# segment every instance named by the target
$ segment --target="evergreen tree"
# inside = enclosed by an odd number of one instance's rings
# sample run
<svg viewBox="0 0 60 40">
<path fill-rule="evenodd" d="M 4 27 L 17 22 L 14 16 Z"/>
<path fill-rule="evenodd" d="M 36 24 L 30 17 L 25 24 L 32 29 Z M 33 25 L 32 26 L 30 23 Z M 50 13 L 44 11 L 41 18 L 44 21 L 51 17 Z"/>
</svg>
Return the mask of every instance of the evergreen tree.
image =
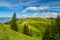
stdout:
<svg viewBox="0 0 60 40">
<path fill-rule="evenodd" d="M 60 27 L 59 23 L 60 25 L 59 21 L 60 19 L 59 18 L 59 14 L 55 20 L 54 22 L 54 18 L 51 22 L 51 26 L 49 27 L 48 25 L 48 28 L 46 30 L 44 35 L 43 36 L 43 40 L 59 40 L 59 34 L 60 30 L 59 32 L 60 28 L 59 25 Z"/>
<path fill-rule="evenodd" d="M 59 36 L 58 27 L 59 23 L 58 22 L 59 19 L 58 17 L 59 17 L 58 15 L 57 17 L 54 21 L 54 18 L 51 23 L 51 28 L 52 26 L 51 31 L 52 40 L 59 40 Z M 57 26 L 57 22 L 58 24 Z"/>
<path fill-rule="evenodd" d="M 32 36 L 32 29 L 30 29 L 29 36 Z"/>
<path fill-rule="evenodd" d="M 41 40 L 49 40 L 49 27 L 46 28 L 48 29 L 46 29 L 44 34 L 43 35 L 43 39 Z"/>
<path fill-rule="evenodd" d="M 11 21 L 11 29 L 15 31 L 18 31 L 18 28 L 16 22 L 17 24 L 16 19 L 16 13 L 14 13 Z"/>
<path fill-rule="evenodd" d="M 51 33 L 50 31 L 51 36 L 51 40 L 56 40 L 56 38 L 57 28 L 56 28 L 54 23 L 54 19 L 52 19 L 51 22 L 51 30 L 50 28 Z"/>
<path fill-rule="evenodd" d="M 53 23 L 52 21 L 50 25 L 47 25 L 47 27 L 44 34 L 43 35 L 43 40 L 53 40 L 52 31 Z"/>
<path fill-rule="evenodd" d="M 58 40 L 59 40 L 60 36 L 60 15 L 57 15 L 57 16 L 55 20 L 54 27 L 53 27 L 55 34 L 55 39 Z"/>
<path fill-rule="evenodd" d="M 29 36 L 29 30 L 28 25 L 24 24 L 23 31 L 23 33 Z"/>
<path fill-rule="evenodd" d="M 59 37 L 60 35 L 60 15 L 57 15 L 57 18 L 55 20 L 55 28 L 56 26 L 58 33 L 59 31 Z"/>
</svg>

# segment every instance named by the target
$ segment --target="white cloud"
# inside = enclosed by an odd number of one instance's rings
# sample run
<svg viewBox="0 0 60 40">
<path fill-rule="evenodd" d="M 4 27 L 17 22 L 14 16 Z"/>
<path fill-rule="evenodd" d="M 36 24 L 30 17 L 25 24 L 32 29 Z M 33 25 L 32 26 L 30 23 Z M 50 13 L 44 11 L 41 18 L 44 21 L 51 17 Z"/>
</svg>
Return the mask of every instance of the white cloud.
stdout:
<svg viewBox="0 0 60 40">
<path fill-rule="evenodd" d="M 60 6 L 57 6 L 53 7 L 50 8 L 56 8 L 60 9 Z"/>
<path fill-rule="evenodd" d="M 42 10 L 49 9 L 49 7 L 47 6 L 41 6 L 37 7 L 33 6 L 29 6 L 31 7 L 27 7 L 25 10 L 21 11 L 24 13 L 29 10 L 35 10 L 33 11 Z"/>
<path fill-rule="evenodd" d="M 25 2 L 24 2 L 20 0 L 21 1 L 13 6 L 19 7 L 26 6 L 31 6 L 33 2 L 34 3 L 38 1 L 36 0 L 32 0 Z"/>
<path fill-rule="evenodd" d="M 24 13 L 29 10 L 37 10 L 37 8 L 35 7 L 31 7 L 33 6 L 29 7 L 22 11 Z"/>
<path fill-rule="evenodd" d="M 22 15 L 26 18 L 29 17 L 38 17 L 49 18 L 51 17 L 56 18 L 58 13 L 54 12 L 44 12 L 42 13 L 35 13 L 29 16 L 30 15 L 24 15 L 26 14 Z"/>
<path fill-rule="evenodd" d="M 34 7 L 36 6 L 29 6 L 31 7 L 27 7 L 25 10 L 21 11 L 24 13 L 29 10 L 33 10 L 37 12 L 28 17 L 41 17 L 46 18 L 55 17 L 53 18 L 57 17 L 57 14 L 59 13 L 55 12 L 46 12 L 38 13 L 38 10 L 44 10 L 54 8 L 58 8 L 59 7 L 60 8 L 59 6 L 54 7 L 44 6 Z"/>
<path fill-rule="evenodd" d="M 6 2 L 0 2 L 0 7 L 6 7 L 12 9 L 14 9 L 19 8 L 15 5 L 17 4 L 13 4 Z"/>
<path fill-rule="evenodd" d="M 0 7 L 6 7 L 16 9 L 14 8 L 19 8 L 25 5 L 30 5 L 30 3 L 36 2 L 36 0 L 32 0 L 27 2 L 24 2 L 24 3 L 20 0 L 21 2 L 14 4 L 10 3 L 12 2 L 4 1 L 0 2 Z M 17 1 L 18 1 L 19 0 L 17 0 Z"/>
<path fill-rule="evenodd" d="M 51 17 L 56 18 L 58 13 L 54 12 L 45 12 L 41 13 L 35 13 L 28 17 L 38 17 L 49 18 Z M 25 16 L 26 16 L 26 15 L 25 14 Z"/>
<path fill-rule="evenodd" d="M 32 17 L 30 16 L 25 14 L 21 15 L 24 17 L 22 18 Z"/>
<path fill-rule="evenodd" d="M 40 17 L 40 14 L 38 13 L 34 13 L 34 15 L 33 13 L 31 17 Z"/>
<path fill-rule="evenodd" d="M 59 13 L 53 12 L 43 12 L 41 15 L 41 17 L 48 18 L 53 17 L 53 18 L 57 17 L 57 14 Z"/>
<path fill-rule="evenodd" d="M 49 8 L 51 7 L 45 6 L 41 6 L 37 8 L 40 10 L 50 9 Z"/>
<path fill-rule="evenodd" d="M 0 7 L 12 7 L 12 5 L 8 3 L 2 2 L 0 2 Z"/>
</svg>

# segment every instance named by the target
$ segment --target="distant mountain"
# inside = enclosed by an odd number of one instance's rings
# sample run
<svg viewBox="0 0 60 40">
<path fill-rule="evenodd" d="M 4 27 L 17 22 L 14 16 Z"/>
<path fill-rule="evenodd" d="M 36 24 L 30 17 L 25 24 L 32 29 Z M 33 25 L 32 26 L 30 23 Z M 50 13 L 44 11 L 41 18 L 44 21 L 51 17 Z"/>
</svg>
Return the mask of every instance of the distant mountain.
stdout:
<svg viewBox="0 0 60 40">
<path fill-rule="evenodd" d="M 0 22 L 7 22 L 11 20 L 11 18 L 7 17 L 0 17 Z"/>
</svg>

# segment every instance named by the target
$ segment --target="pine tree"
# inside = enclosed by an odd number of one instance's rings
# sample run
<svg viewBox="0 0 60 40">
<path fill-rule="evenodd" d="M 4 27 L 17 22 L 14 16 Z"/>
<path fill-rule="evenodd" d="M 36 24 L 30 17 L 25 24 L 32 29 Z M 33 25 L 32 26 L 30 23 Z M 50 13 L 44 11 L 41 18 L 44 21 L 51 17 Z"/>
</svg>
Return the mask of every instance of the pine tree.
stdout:
<svg viewBox="0 0 60 40">
<path fill-rule="evenodd" d="M 11 29 L 15 31 L 18 31 L 18 28 L 16 22 L 17 24 L 16 19 L 16 13 L 14 13 L 11 21 Z"/>
<path fill-rule="evenodd" d="M 59 40 L 60 36 L 60 16 L 59 14 L 55 20 L 54 19 L 52 20 L 50 28 L 49 29 L 49 25 L 45 32 L 43 36 L 43 40 Z"/>
<path fill-rule="evenodd" d="M 23 31 L 23 33 L 29 36 L 29 30 L 28 25 L 24 24 Z"/>
<path fill-rule="evenodd" d="M 55 30 L 57 30 L 54 24 L 54 20 L 52 18 L 51 23 L 51 27 L 50 32 L 51 30 L 50 35 L 51 33 L 50 37 L 51 35 L 51 40 L 56 40 L 55 36 L 56 36 L 57 31 Z"/>
<path fill-rule="evenodd" d="M 29 34 L 29 36 L 32 36 L 32 29 L 30 29 Z"/>
<path fill-rule="evenodd" d="M 58 33 L 59 31 L 59 37 L 60 35 L 60 15 L 57 15 L 57 18 L 55 20 L 55 25 L 57 29 Z"/>
<path fill-rule="evenodd" d="M 53 19 L 51 23 L 51 33 L 50 33 L 52 37 L 52 39 L 50 40 L 59 40 L 59 36 L 58 27 L 57 23 L 59 23 L 57 21 L 59 20 L 58 16 L 55 20 Z"/>
<path fill-rule="evenodd" d="M 49 26 L 48 24 L 44 34 L 43 35 L 43 40 L 53 40 L 52 30 L 53 24 L 53 20 Z"/>
<path fill-rule="evenodd" d="M 50 35 L 49 28 L 48 26 L 47 29 L 46 29 L 44 34 L 43 35 L 43 39 L 41 40 L 50 40 L 49 37 L 50 36 L 49 33 Z"/>
<path fill-rule="evenodd" d="M 55 30 L 55 34 L 56 38 L 55 36 L 56 40 L 59 40 L 60 36 L 60 15 L 57 15 L 56 20 L 55 18 L 54 28 L 56 28 Z"/>
</svg>

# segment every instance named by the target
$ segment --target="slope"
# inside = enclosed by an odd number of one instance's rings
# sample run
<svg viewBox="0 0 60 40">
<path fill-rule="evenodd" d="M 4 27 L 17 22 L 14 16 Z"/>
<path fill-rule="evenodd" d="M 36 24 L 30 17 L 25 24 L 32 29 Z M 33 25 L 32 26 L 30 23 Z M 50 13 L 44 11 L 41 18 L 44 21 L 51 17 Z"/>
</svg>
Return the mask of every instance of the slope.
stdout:
<svg viewBox="0 0 60 40">
<path fill-rule="evenodd" d="M 29 29 L 30 29 L 34 30 L 32 31 L 33 33 L 33 37 L 37 38 L 42 40 L 43 32 L 44 34 L 46 27 L 47 29 L 47 25 L 50 25 L 51 20 L 44 18 L 25 18 L 27 19 L 23 19 L 21 25 L 20 24 L 21 21 L 19 21 L 17 22 L 19 26 L 18 27 L 22 28 L 24 25 L 24 24 L 28 25 Z M 22 24 L 22 27 L 21 26 Z M 38 35 L 39 35 L 39 36 L 38 37 Z"/>
<path fill-rule="evenodd" d="M 8 37 L 9 40 L 42 40 L 43 33 L 45 32 L 45 29 L 47 28 L 47 25 L 50 25 L 51 20 L 50 19 L 46 19 L 46 18 L 26 18 L 26 19 L 19 19 L 19 20 L 17 20 L 17 25 L 18 25 L 18 32 L 16 32 L 10 29 L 10 23 L 7 23 L 7 24 L 4 23 L 4 24 L 0 24 L 0 26 L 2 26 L 3 27 L 3 29 L 0 29 L 0 30 L 4 30 L 5 33 L 3 34 L 2 32 L 0 32 L 2 34 L 2 37 L 4 37 L 4 35 L 6 35 L 6 37 Z M 28 25 L 29 30 L 32 29 L 32 37 L 28 36 L 22 33 L 23 31 L 24 24 Z M 1 27 L 0 27 L 1 28 Z M 5 30 L 4 29 L 5 29 Z"/>
<path fill-rule="evenodd" d="M 0 24 L 0 40 L 38 40 L 38 39 L 30 37 L 27 36 L 21 33 L 16 32 L 7 28 L 2 24 Z"/>
</svg>

